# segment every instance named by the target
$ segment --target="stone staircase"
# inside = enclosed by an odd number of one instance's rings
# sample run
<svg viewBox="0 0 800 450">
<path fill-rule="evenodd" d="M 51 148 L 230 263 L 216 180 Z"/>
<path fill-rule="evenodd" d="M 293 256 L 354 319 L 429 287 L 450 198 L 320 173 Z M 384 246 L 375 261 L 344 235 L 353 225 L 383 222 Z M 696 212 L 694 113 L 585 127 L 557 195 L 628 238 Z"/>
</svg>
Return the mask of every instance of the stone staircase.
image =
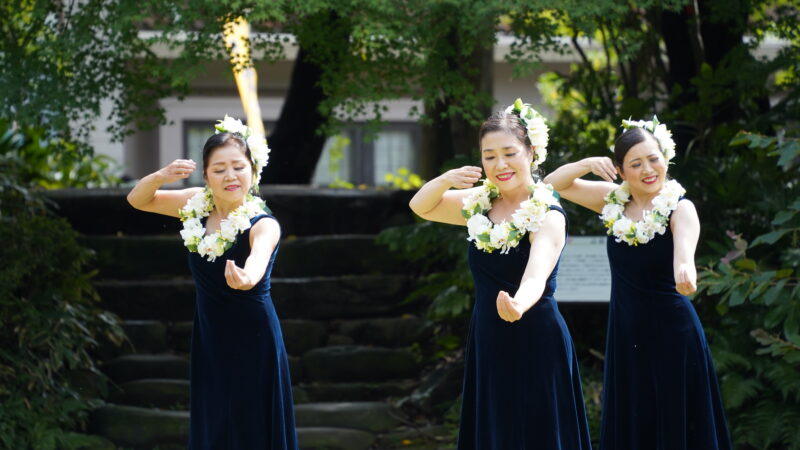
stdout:
<svg viewBox="0 0 800 450">
<path fill-rule="evenodd" d="M 415 387 L 422 361 L 413 344 L 427 340 L 432 326 L 399 303 L 410 289 L 411 279 L 385 249 L 374 244 L 372 235 L 331 235 L 293 238 L 282 242 L 272 279 L 272 294 L 279 314 L 291 365 L 299 440 L 303 449 L 377 449 L 380 435 L 392 431 L 406 421 L 388 400 L 407 395 Z M 183 448 L 188 431 L 189 373 L 188 355 L 194 305 L 194 289 L 180 239 L 173 236 L 93 236 L 84 239 L 98 254 L 99 277 L 95 284 L 105 308 L 121 316 L 130 341 L 121 348 L 107 349 L 101 369 L 114 383 L 105 406 L 92 413 L 90 429 L 124 448 Z"/>
<path fill-rule="evenodd" d="M 411 271 L 385 248 L 374 244 L 375 234 L 387 225 L 408 222 L 406 193 L 323 191 L 284 186 L 263 195 L 282 224 L 284 235 L 272 276 L 272 294 L 280 319 L 291 367 L 299 441 L 302 449 L 426 449 L 440 446 L 419 446 L 420 431 L 392 403 L 418 387 L 423 364 L 419 348 L 430 338 L 433 326 L 402 301 L 412 287 Z M 195 294 L 176 220 L 137 212 L 124 203 L 125 190 L 100 190 L 87 192 L 55 191 L 49 195 L 61 208 L 61 212 L 83 236 L 84 243 L 96 251 L 96 287 L 102 299 L 102 306 L 118 315 L 130 340 L 121 347 L 104 346 L 99 352 L 100 368 L 113 381 L 103 405 L 91 413 L 89 431 L 110 440 L 109 449 L 185 449 L 189 422 L 189 350 Z M 94 221 L 84 213 L 92 208 L 101 208 L 108 220 Z"/>
</svg>

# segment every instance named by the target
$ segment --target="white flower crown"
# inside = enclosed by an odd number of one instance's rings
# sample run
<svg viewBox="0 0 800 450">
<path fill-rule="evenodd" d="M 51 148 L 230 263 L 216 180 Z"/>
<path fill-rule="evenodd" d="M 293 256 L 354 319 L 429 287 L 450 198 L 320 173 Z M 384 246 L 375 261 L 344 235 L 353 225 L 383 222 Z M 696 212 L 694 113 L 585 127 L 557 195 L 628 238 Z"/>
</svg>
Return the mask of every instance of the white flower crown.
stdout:
<svg viewBox="0 0 800 450">
<path fill-rule="evenodd" d="M 257 190 L 260 180 L 261 173 L 263 169 L 268 163 L 270 150 L 265 137 L 259 133 L 255 132 L 245 125 L 239 120 L 231 117 L 226 114 L 223 120 L 219 120 L 215 127 L 215 134 L 226 132 L 240 135 L 246 142 L 250 150 L 255 174 L 253 180 L 252 188 Z"/>
<path fill-rule="evenodd" d="M 519 97 L 514 103 L 505 109 L 505 113 L 517 115 L 525 128 L 529 139 L 534 148 L 535 155 L 532 165 L 535 169 L 546 160 L 547 155 L 548 135 L 549 129 L 545 122 L 545 117 L 535 110 L 530 104 L 524 103 Z"/>
<path fill-rule="evenodd" d="M 654 114 L 652 121 L 645 121 L 641 120 L 637 121 L 629 120 L 622 120 L 622 125 L 623 129 L 628 130 L 632 128 L 641 128 L 651 132 L 658 142 L 667 161 L 671 160 L 675 155 L 675 143 L 672 138 L 671 132 L 665 125 L 660 123 Z"/>
</svg>

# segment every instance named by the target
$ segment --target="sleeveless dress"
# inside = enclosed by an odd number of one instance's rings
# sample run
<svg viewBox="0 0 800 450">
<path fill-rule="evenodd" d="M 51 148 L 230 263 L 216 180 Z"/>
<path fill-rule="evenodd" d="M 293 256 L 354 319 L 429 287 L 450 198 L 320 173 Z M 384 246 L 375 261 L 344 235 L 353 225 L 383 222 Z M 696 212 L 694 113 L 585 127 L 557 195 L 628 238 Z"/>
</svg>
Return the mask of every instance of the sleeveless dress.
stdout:
<svg viewBox="0 0 800 450">
<path fill-rule="evenodd" d="M 471 320 L 465 359 L 465 370 L 458 450 L 585 450 L 591 447 L 576 354 L 570 334 L 553 296 L 556 286 L 557 264 L 548 278 L 541 299 L 516 322 L 510 323 L 501 319 L 497 313 L 496 300 L 499 291 L 504 290 L 513 295 L 519 287 L 532 248 L 526 235 L 508 254 L 483 252 L 470 243 L 468 261 L 474 279 L 476 300 Z M 550 206 L 555 210 L 565 214 L 559 206 Z"/>
<path fill-rule="evenodd" d="M 297 449 L 297 443 L 288 360 L 277 315 L 270 296 L 270 276 L 278 248 L 273 251 L 264 276 L 251 290 L 234 290 L 227 285 L 224 275 L 226 259 L 234 260 L 237 266 L 243 267 L 250 253 L 250 228 L 238 236 L 233 246 L 213 262 L 208 261 L 195 252 L 189 252 L 189 264 L 196 287 L 196 307 L 191 344 L 190 417 L 189 450 L 212 450 Z M 253 225 L 258 221 L 272 216 L 262 214 L 251 219 Z"/>
<path fill-rule="evenodd" d="M 673 236 L 669 226 L 663 235 L 657 235 L 646 244 L 635 246 L 616 242 L 613 236 L 607 238 L 607 250 L 612 276 L 612 281 L 605 360 L 604 386 L 600 450 L 711 450 L 732 449 L 714 367 L 701 323 L 689 299 L 676 291 L 673 266 Z"/>
</svg>

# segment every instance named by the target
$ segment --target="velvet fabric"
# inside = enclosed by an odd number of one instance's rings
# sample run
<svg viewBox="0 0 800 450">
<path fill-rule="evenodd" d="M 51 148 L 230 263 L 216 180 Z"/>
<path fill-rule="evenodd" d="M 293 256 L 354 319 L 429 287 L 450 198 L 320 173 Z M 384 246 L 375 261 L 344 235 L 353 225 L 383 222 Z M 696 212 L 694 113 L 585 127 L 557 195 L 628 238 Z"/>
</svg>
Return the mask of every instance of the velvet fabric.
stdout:
<svg viewBox="0 0 800 450">
<path fill-rule="evenodd" d="M 676 291 L 673 267 L 673 236 L 669 227 L 664 235 L 657 235 L 646 244 L 635 246 L 616 242 L 614 237 L 608 236 L 607 249 L 612 275 L 612 282 L 605 360 L 603 408 L 600 450 L 727 450 L 732 449 L 715 371 L 703 329 L 697 314 L 689 299 Z"/>
<path fill-rule="evenodd" d="M 510 323 L 502 320 L 497 313 L 496 300 L 499 291 L 504 290 L 513 296 L 519 287 L 532 248 L 527 235 L 507 255 L 496 251 L 488 254 L 469 243 L 468 259 L 475 286 L 475 300 L 465 356 L 465 370 L 458 450 L 586 450 L 591 448 L 576 354 L 569 331 L 558 309 L 554 296 L 558 264 L 549 276 L 541 299 L 516 322 Z M 550 208 L 565 213 L 560 207 L 554 206 Z"/>
<path fill-rule="evenodd" d="M 227 285 L 224 275 L 226 260 L 230 259 L 243 268 L 250 253 L 250 228 L 238 236 L 233 246 L 213 262 L 208 261 L 197 253 L 189 252 L 189 263 L 196 288 L 196 308 L 192 335 L 190 388 L 191 392 L 189 450 L 246 450 L 263 449 L 297 450 L 297 443 L 288 360 L 277 315 L 270 296 L 270 275 L 279 248 L 274 250 L 263 278 L 250 290 L 234 290 Z M 251 224 L 272 216 L 262 214 L 251 219 Z"/>
</svg>

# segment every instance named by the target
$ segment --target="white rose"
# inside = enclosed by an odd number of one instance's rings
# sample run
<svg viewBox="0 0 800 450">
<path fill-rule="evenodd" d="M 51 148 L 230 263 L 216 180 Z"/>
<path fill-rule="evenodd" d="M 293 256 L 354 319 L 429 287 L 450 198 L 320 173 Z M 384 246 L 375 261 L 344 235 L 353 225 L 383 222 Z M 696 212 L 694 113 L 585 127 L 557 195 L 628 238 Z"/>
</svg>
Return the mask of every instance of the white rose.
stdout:
<svg viewBox="0 0 800 450">
<path fill-rule="evenodd" d="M 666 159 L 669 161 L 674 157 L 675 153 L 675 143 L 671 137 L 671 133 L 664 124 L 659 124 L 653 131 L 653 135 L 659 142 Z"/>
<path fill-rule="evenodd" d="M 611 218 L 623 215 L 624 209 L 624 205 L 620 205 L 615 203 L 606 203 L 602 210 L 602 216 L 606 218 Z"/>
<path fill-rule="evenodd" d="M 638 242 L 642 244 L 646 244 L 651 238 L 651 236 L 644 227 L 640 225 L 636 227 L 636 238 Z"/>
<path fill-rule="evenodd" d="M 624 236 L 630 232 L 633 222 L 629 219 L 623 216 L 616 221 L 612 227 L 612 231 L 615 235 L 619 237 Z"/>
<path fill-rule="evenodd" d="M 508 235 L 507 230 L 505 226 L 500 225 L 492 228 L 490 232 L 490 241 L 493 247 L 498 248 L 504 247 L 507 242 Z"/>
<path fill-rule="evenodd" d="M 227 132 L 232 133 L 238 133 L 245 136 L 247 129 L 245 125 L 238 119 L 225 115 L 225 116 L 220 126 Z"/>
<path fill-rule="evenodd" d="M 471 238 L 477 239 L 477 236 L 489 231 L 492 225 L 490 220 L 486 216 L 478 214 L 471 217 L 467 222 L 468 233 Z"/>
<path fill-rule="evenodd" d="M 235 240 L 238 233 L 238 230 L 234 224 L 230 220 L 226 220 L 221 222 L 220 227 L 220 236 L 224 239 L 231 241 Z"/>
<path fill-rule="evenodd" d="M 538 185 L 533 192 L 533 200 L 547 205 L 553 204 L 556 201 L 552 191 L 550 185 Z"/>
</svg>

